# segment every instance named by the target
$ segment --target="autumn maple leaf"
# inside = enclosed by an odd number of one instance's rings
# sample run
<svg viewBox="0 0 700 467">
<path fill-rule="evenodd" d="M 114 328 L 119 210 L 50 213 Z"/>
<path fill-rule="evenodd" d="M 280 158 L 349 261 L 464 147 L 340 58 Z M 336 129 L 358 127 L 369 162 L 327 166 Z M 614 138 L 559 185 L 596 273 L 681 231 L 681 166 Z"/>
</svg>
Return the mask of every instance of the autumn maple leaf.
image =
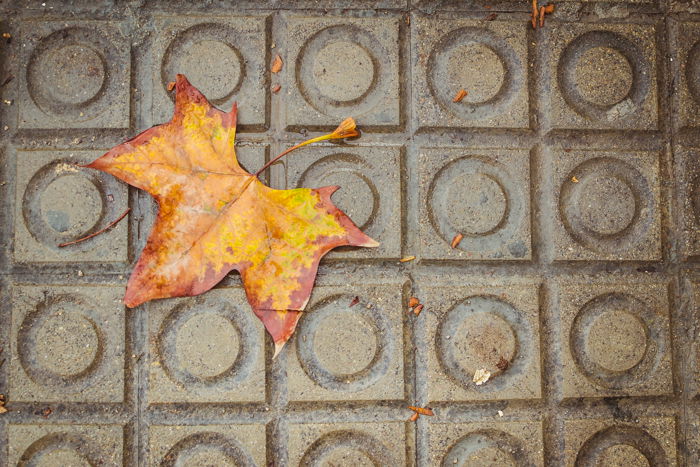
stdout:
<svg viewBox="0 0 700 467">
<path fill-rule="evenodd" d="M 339 187 L 332 186 L 315 189 L 276 190 L 264 185 L 257 177 L 242 169 L 237 160 L 234 149 L 237 109 L 235 104 L 229 114 L 218 110 L 182 75 L 177 75 L 175 114 L 170 122 L 156 126 L 111 150 L 87 166 L 107 172 L 134 186 L 149 192 L 157 201 L 159 210 L 156 222 L 145 247 L 129 279 L 124 300 L 129 308 L 153 299 L 201 294 L 216 285 L 226 274 L 235 269 L 240 272 L 249 303 L 274 340 L 277 353 L 291 336 L 310 296 L 321 257 L 335 247 L 346 245 L 373 247 L 379 244 L 360 231 L 350 219 L 331 202 L 331 194 Z M 348 120 L 332 134 L 314 140 L 339 138 L 356 135 L 353 120 Z"/>
</svg>

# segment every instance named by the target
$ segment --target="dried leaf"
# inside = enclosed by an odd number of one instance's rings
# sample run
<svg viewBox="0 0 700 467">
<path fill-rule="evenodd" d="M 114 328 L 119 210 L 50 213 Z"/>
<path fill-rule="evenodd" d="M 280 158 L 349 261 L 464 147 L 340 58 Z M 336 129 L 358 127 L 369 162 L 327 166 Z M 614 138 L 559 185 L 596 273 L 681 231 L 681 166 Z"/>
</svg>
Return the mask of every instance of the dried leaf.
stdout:
<svg viewBox="0 0 700 467">
<path fill-rule="evenodd" d="M 358 304 L 360 300 L 358 296 L 355 296 L 351 302 L 350 301 L 349 307 L 352 307 Z"/>
<path fill-rule="evenodd" d="M 409 417 L 408 421 L 415 422 L 419 417 L 419 413 L 415 412 Z"/>
<path fill-rule="evenodd" d="M 242 169 L 237 160 L 234 149 L 237 112 L 236 106 L 228 113 L 215 109 L 199 91 L 191 85 L 183 75 L 177 75 L 175 115 L 170 122 L 150 128 L 132 139 L 114 148 L 87 166 L 107 172 L 153 195 L 160 206 L 155 226 L 128 282 L 124 302 L 131 308 L 153 299 L 201 294 L 214 286 L 232 270 L 239 270 L 250 306 L 274 339 L 277 353 L 291 336 L 309 299 L 321 257 L 336 246 L 349 245 L 373 247 L 379 244 L 360 231 L 350 219 L 332 203 L 330 196 L 338 187 L 306 188 L 278 190 L 267 187 L 258 178 Z M 331 134 L 309 140 L 301 144 L 337 138 L 339 134 L 353 134 L 354 121 Z"/>
<path fill-rule="evenodd" d="M 496 366 L 499 370 L 504 371 L 509 367 L 509 361 L 505 359 L 505 358 L 501 356 L 499 359 L 499 360 L 496 365 Z"/>
<path fill-rule="evenodd" d="M 271 67 L 271 72 L 273 73 L 277 73 L 281 71 L 283 66 L 283 62 L 282 59 L 279 54 L 277 54 L 274 59 L 273 63 Z"/>
<path fill-rule="evenodd" d="M 540 28 L 544 26 L 545 12 L 545 8 L 543 5 L 539 10 L 539 24 Z"/>
<path fill-rule="evenodd" d="M 420 304 L 420 302 L 418 298 L 414 297 L 410 297 L 408 302 L 408 306 L 411 308 L 412 308 Z"/>
<path fill-rule="evenodd" d="M 463 238 L 463 234 L 461 233 L 457 233 L 459 234 L 455 235 L 451 242 L 451 248 L 456 248 L 462 240 Z"/>
<path fill-rule="evenodd" d="M 473 377 L 473 382 L 478 386 L 483 384 L 487 382 L 492 374 L 487 370 L 482 368 L 477 370 L 476 370 Z"/>
<path fill-rule="evenodd" d="M 554 4 L 549 4 L 545 6 L 545 13 L 549 14 L 553 13 L 555 7 Z"/>
<path fill-rule="evenodd" d="M 533 29 L 537 29 L 537 23 L 538 13 L 537 0 L 532 0 L 532 6 L 531 21 Z"/>
<path fill-rule="evenodd" d="M 424 305 L 422 304 L 420 304 L 416 306 L 414 310 L 414 313 L 417 317 L 421 313 L 424 307 Z"/>
<path fill-rule="evenodd" d="M 168 92 L 172 92 L 176 85 L 176 82 L 174 81 L 172 81 L 168 83 L 166 88 Z"/>
<path fill-rule="evenodd" d="M 277 93 L 281 90 L 281 86 L 280 84 L 276 84 L 272 89 L 272 92 L 276 94 Z"/>
<path fill-rule="evenodd" d="M 408 257 L 401 258 L 399 261 L 403 263 L 405 262 L 409 262 L 414 260 L 417 258 L 414 256 L 406 256 Z"/>
<path fill-rule="evenodd" d="M 407 407 L 411 410 L 412 410 L 418 414 L 428 416 L 434 416 L 434 413 L 431 408 L 427 407 L 425 408 L 413 406 L 412 406 Z"/>
<path fill-rule="evenodd" d="M 467 96 L 468 94 L 468 92 L 466 90 L 462 89 L 460 89 L 456 94 L 453 99 L 453 102 L 456 103 L 461 102 L 463 98 Z"/>
<path fill-rule="evenodd" d="M 0 406 L 0 414 L 4 414 L 8 412 L 8 409 L 1 405 Z"/>
</svg>

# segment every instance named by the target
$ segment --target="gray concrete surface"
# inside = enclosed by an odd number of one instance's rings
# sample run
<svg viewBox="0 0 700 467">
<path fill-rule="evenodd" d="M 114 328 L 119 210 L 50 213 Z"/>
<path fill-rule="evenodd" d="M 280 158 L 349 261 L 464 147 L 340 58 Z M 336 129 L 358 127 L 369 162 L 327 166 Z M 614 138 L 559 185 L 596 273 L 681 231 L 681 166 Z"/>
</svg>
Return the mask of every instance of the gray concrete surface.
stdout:
<svg viewBox="0 0 700 467">
<path fill-rule="evenodd" d="M 542 29 L 530 28 L 528 1 L 357 0 L 233 1 L 0 0 L 1 81 L 0 128 L 0 394 L 6 395 L 8 412 L 0 415 L 0 465 L 546 465 L 699 466 L 698 325 L 700 290 L 700 5 L 696 0 L 561 1 Z M 274 165 L 263 178 L 274 187 L 343 185 L 333 200 L 382 245 L 376 249 L 337 249 L 324 259 L 307 313 L 284 353 L 272 361 L 272 343 L 250 311 L 235 273 L 213 291 L 196 298 L 161 300 L 127 311 L 120 302 L 128 276 L 153 223 L 156 205 L 148 196 L 104 174 L 75 168 L 142 130 L 170 118 L 173 106 L 165 85 L 182 71 L 222 109 L 239 102 L 238 156 L 251 172 L 289 145 L 334 127 L 345 117 L 354 116 L 364 135 L 356 141 L 305 148 Z M 129 206 L 130 217 L 107 233 L 63 250 L 55 245 L 101 229 Z M 431 406 L 436 414 L 411 423 L 408 405 Z M 419 317 L 407 311 L 408 298 L 416 295 L 425 307 Z M 492 375 L 483 385 L 473 383 L 474 372 L 485 369 Z M 276 53 L 285 61 L 280 74 L 268 71 Z M 469 92 L 460 103 L 451 102 L 459 88 Z M 455 250 L 449 244 L 458 232 L 465 237 Z"/>
</svg>

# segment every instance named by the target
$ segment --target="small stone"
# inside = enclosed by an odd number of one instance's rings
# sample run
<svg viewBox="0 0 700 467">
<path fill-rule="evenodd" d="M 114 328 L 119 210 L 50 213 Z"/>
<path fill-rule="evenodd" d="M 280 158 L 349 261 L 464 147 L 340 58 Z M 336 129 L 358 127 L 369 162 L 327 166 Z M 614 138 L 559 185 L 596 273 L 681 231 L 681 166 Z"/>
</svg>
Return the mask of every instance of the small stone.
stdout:
<svg viewBox="0 0 700 467">
<path fill-rule="evenodd" d="M 84 275 L 84 273 L 80 270 L 79 269 L 77 273 L 78 277 L 83 277 Z"/>
</svg>

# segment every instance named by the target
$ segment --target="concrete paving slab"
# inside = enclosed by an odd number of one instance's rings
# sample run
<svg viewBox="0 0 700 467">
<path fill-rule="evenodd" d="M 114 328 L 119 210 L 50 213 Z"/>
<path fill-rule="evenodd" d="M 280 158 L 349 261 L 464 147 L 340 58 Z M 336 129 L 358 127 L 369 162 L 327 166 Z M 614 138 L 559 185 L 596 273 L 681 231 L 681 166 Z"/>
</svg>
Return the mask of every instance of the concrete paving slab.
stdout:
<svg viewBox="0 0 700 467">
<path fill-rule="evenodd" d="M 0 388 L 7 412 L 0 415 L 0 466 L 29 465 L 416 465 L 626 465 L 700 466 L 700 133 L 700 4 L 695 0 L 562 0 L 536 31 L 530 24 L 529 1 L 380 0 L 208 1 L 124 0 L 0 1 Z M 107 175 L 71 165 L 91 161 L 110 148 L 171 117 L 172 101 L 166 87 L 176 73 L 184 73 L 225 111 L 238 101 L 240 116 L 237 155 L 247 170 L 256 171 L 280 151 L 354 116 L 363 134 L 359 139 L 304 148 L 271 167 L 261 178 L 276 188 L 342 186 L 332 199 L 382 245 L 375 249 L 339 248 L 322 261 L 316 287 L 295 336 L 274 360 L 272 342 L 250 310 L 237 274 L 228 275 L 214 290 L 196 298 L 158 300 L 129 311 L 120 303 L 128 277 L 153 225 L 158 206 L 151 197 Z M 129 207 L 129 217 L 102 235 L 63 249 L 56 245 L 102 229 Z M 435 414 L 410 421 L 409 405 L 433 408 Z M 418 316 L 408 307 L 411 296 L 425 306 Z M 279 74 L 269 70 L 277 53 L 284 62 Z M 452 100 L 461 88 L 468 93 L 459 103 Z"/>
</svg>

